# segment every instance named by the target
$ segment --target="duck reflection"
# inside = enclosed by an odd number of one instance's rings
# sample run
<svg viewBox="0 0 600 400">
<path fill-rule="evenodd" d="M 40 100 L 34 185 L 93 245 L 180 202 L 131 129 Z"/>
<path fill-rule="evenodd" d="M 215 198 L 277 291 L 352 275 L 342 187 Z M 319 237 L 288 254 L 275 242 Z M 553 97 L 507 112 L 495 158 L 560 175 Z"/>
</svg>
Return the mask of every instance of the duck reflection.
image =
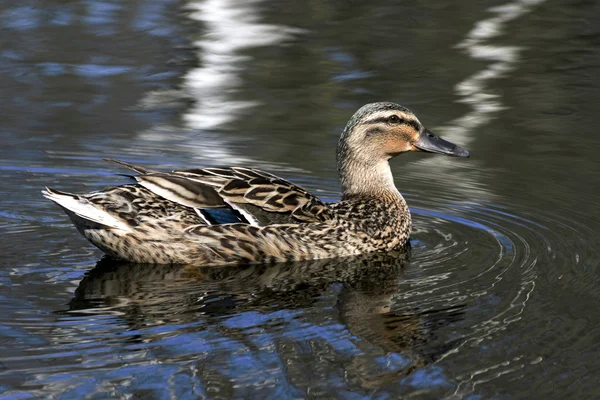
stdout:
<svg viewBox="0 0 600 400">
<path fill-rule="evenodd" d="M 390 254 L 366 255 L 354 258 L 236 267 L 203 267 L 133 264 L 103 259 L 81 281 L 69 306 L 71 315 L 108 314 L 119 315 L 132 330 L 139 330 L 139 336 L 128 338 L 139 343 L 149 343 L 160 338 L 145 329 L 152 326 L 170 324 L 174 326 L 172 334 L 206 331 L 216 333 L 221 340 L 226 339 L 241 343 L 254 354 L 265 351 L 264 346 L 252 344 L 252 336 L 267 332 L 279 359 L 286 365 L 286 378 L 291 382 L 304 375 L 306 383 L 316 380 L 306 377 L 307 359 L 306 346 L 310 347 L 308 356 L 315 374 L 322 367 L 325 371 L 332 366 L 320 365 L 327 359 L 322 352 L 331 352 L 329 358 L 340 357 L 344 360 L 345 378 L 364 389 L 379 388 L 433 362 L 456 344 L 428 344 L 439 328 L 458 320 L 462 314 L 462 307 L 436 311 L 404 310 L 394 302 L 394 294 L 398 292 L 398 283 L 409 264 L 410 248 Z M 338 348 L 340 342 L 351 342 L 350 357 Z M 381 359 L 392 355 L 394 365 L 381 366 Z M 315 350 L 314 343 L 324 338 L 326 349 Z M 317 333 L 328 327 L 324 337 Z"/>
<path fill-rule="evenodd" d="M 81 281 L 70 304 L 71 311 L 81 310 L 85 313 L 92 309 L 101 307 L 105 310 L 127 315 L 133 308 L 150 319 L 155 315 L 169 314 L 169 323 L 181 323 L 195 320 L 200 316 L 221 316 L 229 311 L 240 312 L 251 310 L 271 312 L 275 309 L 293 309 L 309 307 L 332 285 L 341 284 L 342 293 L 349 290 L 363 292 L 368 303 L 372 296 L 384 296 L 390 301 L 398 280 L 408 265 L 410 251 L 408 247 L 402 251 L 360 257 L 260 265 L 221 267 L 203 267 L 180 265 L 137 264 L 118 261 L 104 257 Z"/>
</svg>

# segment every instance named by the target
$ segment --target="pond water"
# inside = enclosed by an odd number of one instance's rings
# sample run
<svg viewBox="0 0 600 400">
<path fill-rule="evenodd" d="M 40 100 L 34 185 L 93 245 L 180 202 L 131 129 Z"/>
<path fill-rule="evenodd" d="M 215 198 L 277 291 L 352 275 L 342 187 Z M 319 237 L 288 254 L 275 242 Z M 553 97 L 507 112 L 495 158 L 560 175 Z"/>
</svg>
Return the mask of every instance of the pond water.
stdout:
<svg viewBox="0 0 600 400">
<path fill-rule="evenodd" d="M 600 235 L 600 138 L 599 134 L 600 2 L 556 0 L 397 2 L 294 1 L 161 0 L 73 2 L 31 0 L 2 3 L 0 53 L 0 180 L 0 395 L 4 398 L 378 398 L 600 398 Z M 339 198 L 333 151 L 343 124 L 361 104 L 385 99 L 408 106 L 427 127 L 471 151 L 470 160 L 420 154 L 403 155 L 391 162 L 396 184 L 409 203 L 414 219 L 410 253 L 305 263 L 225 269 L 134 265 L 108 260 L 78 234 L 60 209 L 40 196 L 44 186 L 81 193 L 127 182 L 119 170 L 101 160 L 106 156 L 163 169 L 197 166 L 240 165 L 261 168 L 297 182 L 327 200 Z"/>
</svg>

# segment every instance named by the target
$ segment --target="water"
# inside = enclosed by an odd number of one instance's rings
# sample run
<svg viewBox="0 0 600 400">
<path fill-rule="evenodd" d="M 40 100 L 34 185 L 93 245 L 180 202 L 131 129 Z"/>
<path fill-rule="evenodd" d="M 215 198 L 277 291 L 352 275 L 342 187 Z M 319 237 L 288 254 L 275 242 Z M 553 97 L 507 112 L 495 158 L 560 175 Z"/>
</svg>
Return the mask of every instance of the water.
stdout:
<svg viewBox="0 0 600 400">
<path fill-rule="evenodd" d="M 377 398 L 599 398 L 599 235 L 600 173 L 597 105 L 600 99 L 596 78 L 600 59 L 596 2 L 532 1 L 441 2 L 424 4 L 321 2 L 264 2 L 142 0 L 137 2 L 93 1 L 77 3 L 31 1 L 1 5 L 0 110 L 0 231 L 0 392 L 6 398 Z M 45 185 L 69 191 L 88 191 L 126 182 L 102 157 L 118 158 L 165 169 L 190 166 L 245 165 L 279 173 L 331 201 L 339 196 L 332 152 L 342 126 L 359 105 L 380 100 L 396 101 L 412 109 L 427 127 L 472 151 L 468 161 L 421 154 L 402 155 L 392 163 L 396 183 L 408 201 L 415 219 L 410 254 L 245 268 L 203 269 L 185 267 L 128 265 L 101 259 L 101 253 L 80 237 L 61 210 L 40 196 Z"/>
</svg>

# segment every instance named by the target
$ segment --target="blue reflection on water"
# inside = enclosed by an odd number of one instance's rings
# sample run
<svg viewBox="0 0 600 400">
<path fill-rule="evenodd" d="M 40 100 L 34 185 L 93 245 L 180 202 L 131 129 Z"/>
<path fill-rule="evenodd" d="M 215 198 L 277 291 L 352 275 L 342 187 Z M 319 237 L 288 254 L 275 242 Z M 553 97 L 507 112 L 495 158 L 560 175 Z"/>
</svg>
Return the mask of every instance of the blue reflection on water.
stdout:
<svg viewBox="0 0 600 400">
<path fill-rule="evenodd" d="M 141 3 L 137 10 L 133 23 L 133 25 L 136 29 L 141 30 L 148 34 L 155 36 L 169 36 L 173 34 L 174 30 L 172 27 L 164 23 L 163 16 L 164 11 L 167 6 L 168 0 L 163 3 Z"/>
<path fill-rule="evenodd" d="M 84 64 L 82 65 L 77 65 L 73 67 L 74 73 L 83 77 L 89 78 L 93 78 L 110 76 L 119 75 L 131 71 L 132 67 L 108 65 Z"/>
<path fill-rule="evenodd" d="M 415 371 L 410 375 L 402 379 L 402 383 L 410 385 L 416 388 L 424 389 L 434 387 L 451 387 L 452 385 L 448 380 L 441 367 L 437 366 L 430 366 Z"/>
<path fill-rule="evenodd" d="M 41 10 L 37 8 L 24 6 L 22 7 L 14 7 L 3 11 L 2 26 L 5 28 L 21 31 L 36 29 L 39 27 L 41 20 Z"/>
<path fill-rule="evenodd" d="M 57 9 L 52 10 L 53 16 L 51 20 L 49 21 L 51 25 L 62 26 L 67 26 L 72 22 L 73 16 L 72 10 L 68 6 L 62 5 L 61 6 L 56 8 Z"/>
<path fill-rule="evenodd" d="M 53 62 L 43 62 L 37 64 L 42 70 L 42 74 L 46 76 L 57 76 L 62 75 L 66 73 L 66 69 L 64 64 Z"/>
<path fill-rule="evenodd" d="M 477 230 L 481 230 L 489 233 L 497 239 L 505 249 L 507 254 L 511 254 L 514 250 L 514 246 L 511 240 L 499 231 L 488 226 L 480 222 L 473 220 L 453 215 L 440 212 L 422 209 L 415 209 L 411 209 L 411 213 L 417 215 L 422 215 L 432 217 L 436 217 L 445 220 L 454 222 L 471 227 Z"/>
<path fill-rule="evenodd" d="M 122 6 L 112 2 L 93 0 L 88 0 L 84 2 L 86 6 L 88 14 L 85 18 L 85 23 L 93 25 L 101 25 L 115 23 L 117 18 L 117 12 L 122 9 Z"/>
</svg>

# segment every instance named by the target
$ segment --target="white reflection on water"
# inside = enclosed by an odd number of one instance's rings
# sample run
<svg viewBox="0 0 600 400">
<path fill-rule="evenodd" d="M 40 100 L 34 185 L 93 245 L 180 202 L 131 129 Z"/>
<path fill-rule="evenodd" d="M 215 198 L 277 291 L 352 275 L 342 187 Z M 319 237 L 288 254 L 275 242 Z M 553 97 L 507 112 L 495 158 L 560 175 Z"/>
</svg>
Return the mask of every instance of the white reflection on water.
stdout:
<svg viewBox="0 0 600 400">
<path fill-rule="evenodd" d="M 443 130 L 445 137 L 467 147 L 474 141 L 473 132 L 487 123 L 501 111 L 507 108 L 502 102 L 502 95 L 491 92 L 488 86 L 491 80 L 503 78 L 517 67 L 523 47 L 493 45 L 487 42 L 505 33 L 507 24 L 533 11 L 534 7 L 546 0 L 522 0 L 489 9 L 494 15 L 487 19 L 477 22 L 474 27 L 456 47 L 465 51 L 471 58 L 491 62 L 486 68 L 474 74 L 455 86 L 455 92 L 460 97 L 459 101 L 468 104 L 471 108 L 470 112 L 450 122 Z M 498 331 L 504 331 L 508 325 L 519 320 L 529 298 L 535 287 L 536 272 L 533 268 L 537 262 L 535 258 L 523 274 L 519 291 L 508 308 L 501 313 L 480 324 L 472 336 L 467 338 L 461 346 L 453 350 L 453 353 L 477 345 L 489 339 Z M 458 384 L 453 397 L 462 398 L 475 391 L 477 385 L 506 374 L 513 373 L 523 368 L 526 355 L 505 360 L 501 363 L 474 371 L 457 379 Z M 468 169 L 463 172 L 457 171 L 462 181 L 468 183 L 457 189 L 468 192 L 475 182 Z M 434 161 L 424 160 L 429 170 L 438 166 L 445 169 L 453 168 L 453 164 L 447 160 Z M 529 257 L 529 246 L 525 252 L 526 261 Z"/>
<path fill-rule="evenodd" d="M 471 112 L 451 122 L 448 129 L 452 135 L 466 144 L 470 143 L 472 139 L 469 132 L 491 120 L 497 113 L 506 108 L 502 103 L 501 95 L 488 92 L 487 87 L 488 81 L 505 77 L 508 73 L 515 69 L 520 59 L 519 54 L 523 48 L 519 46 L 505 46 L 488 44 L 487 41 L 501 35 L 505 32 L 506 24 L 532 11 L 535 6 L 546 0 L 522 0 L 492 8 L 488 10 L 496 15 L 492 17 L 478 22 L 462 41 L 456 47 L 465 51 L 471 58 L 492 62 L 487 68 L 474 74 L 455 86 L 455 93 L 461 97 L 460 102 L 469 104 L 473 108 Z"/>
<path fill-rule="evenodd" d="M 469 149 L 477 134 L 483 134 L 478 130 L 495 117 L 501 111 L 508 108 L 503 104 L 501 94 L 495 93 L 488 87 L 491 81 L 503 78 L 517 67 L 520 60 L 520 52 L 525 49 L 520 46 L 505 46 L 489 43 L 489 40 L 496 38 L 507 32 L 507 24 L 531 12 L 534 8 L 546 0 L 522 0 L 491 8 L 487 11 L 495 14 L 491 17 L 477 22 L 474 27 L 455 48 L 465 51 L 472 59 L 488 61 L 489 65 L 456 85 L 455 92 L 459 98 L 458 102 L 470 105 L 471 111 L 439 128 L 439 132 L 447 139 Z M 456 173 L 460 179 L 452 189 L 470 196 L 476 193 L 481 198 L 491 199 L 492 193 L 485 188 L 478 176 L 473 172 L 479 170 L 477 156 L 471 151 L 472 157 L 467 163 L 469 167 L 464 167 L 464 163 L 452 159 L 439 157 L 431 158 L 425 158 L 416 163 L 431 175 L 432 169 L 438 169 L 446 175 L 451 171 Z"/>
<path fill-rule="evenodd" d="M 193 42 L 200 66 L 190 70 L 183 76 L 182 91 L 166 91 L 151 93 L 142 102 L 142 108 L 151 108 L 153 104 L 161 104 L 193 98 L 194 102 L 182 116 L 183 126 L 157 126 L 139 134 L 139 139 L 155 144 L 159 149 L 167 142 L 179 151 L 191 153 L 193 157 L 201 159 L 200 164 L 205 164 L 208 158 L 219 165 L 231 165 L 252 164 L 267 168 L 268 164 L 261 163 L 248 157 L 237 154 L 231 138 L 220 131 L 229 130 L 229 123 L 240 118 L 243 111 L 260 104 L 256 100 L 240 100 L 237 92 L 244 84 L 240 74 L 246 67 L 251 57 L 240 53 L 245 49 L 257 47 L 282 45 L 304 31 L 280 25 L 262 24 L 259 10 L 262 0 L 253 0 L 241 2 L 233 0 L 189 1 L 184 8 L 188 10 L 187 16 L 195 22 L 200 22 L 203 29 L 200 39 Z"/>
<path fill-rule="evenodd" d="M 259 104 L 255 101 L 234 100 L 232 95 L 242 84 L 239 74 L 244 68 L 244 64 L 250 57 L 239 53 L 243 50 L 254 47 L 279 45 L 286 42 L 302 31 L 288 27 L 261 23 L 257 8 L 261 0 L 242 1 L 228 0 L 191 1 L 186 8 L 192 11 L 188 17 L 203 23 L 207 32 L 193 44 L 197 47 L 201 66 L 190 71 L 184 76 L 184 85 L 189 94 L 195 99 L 196 103 L 183 117 L 188 127 L 198 129 L 225 128 L 227 123 L 237 118 L 240 111 Z"/>
</svg>

